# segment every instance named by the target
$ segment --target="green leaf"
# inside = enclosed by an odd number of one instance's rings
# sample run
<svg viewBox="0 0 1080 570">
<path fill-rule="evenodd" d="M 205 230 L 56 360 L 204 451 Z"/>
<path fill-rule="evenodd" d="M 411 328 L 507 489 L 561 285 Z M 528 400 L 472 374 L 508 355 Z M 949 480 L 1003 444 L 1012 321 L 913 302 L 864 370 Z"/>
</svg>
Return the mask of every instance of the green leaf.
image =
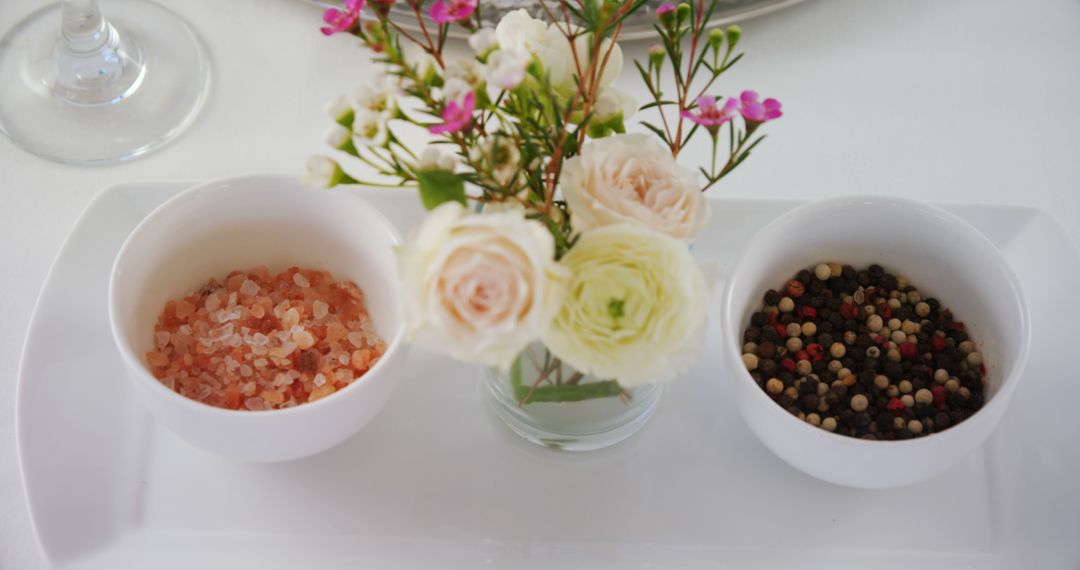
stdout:
<svg viewBox="0 0 1080 570">
<path fill-rule="evenodd" d="M 467 205 L 463 179 L 452 172 L 444 170 L 428 170 L 414 172 L 419 185 L 419 190 L 421 201 L 426 209 L 431 210 L 445 202 L 454 201 L 463 205 Z"/>
</svg>

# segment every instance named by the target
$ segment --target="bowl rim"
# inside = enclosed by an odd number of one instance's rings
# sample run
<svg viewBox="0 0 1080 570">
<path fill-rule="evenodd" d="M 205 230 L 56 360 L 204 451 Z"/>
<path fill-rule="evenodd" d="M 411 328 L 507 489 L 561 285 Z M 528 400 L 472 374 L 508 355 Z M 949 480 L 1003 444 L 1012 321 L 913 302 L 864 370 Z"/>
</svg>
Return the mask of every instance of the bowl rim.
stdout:
<svg viewBox="0 0 1080 570">
<path fill-rule="evenodd" d="M 243 418 L 234 421 L 257 422 L 294 415 L 315 413 L 342 400 L 359 385 L 371 382 L 373 377 L 378 377 L 395 354 L 403 350 L 406 325 L 402 323 L 393 339 L 387 341 L 387 349 L 376 364 L 344 388 L 328 396 L 312 402 L 306 402 L 289 408 L 265 410 L 254 410 L 222 408 L 194 400 L 168 388 L 152 375 L 121 334 L 116 300 L 117 272 L 121 261 L 145 229 L 179 205 L 198 200 L 210 192 L 234 190 L 249 187 L 254 183 L 267 183 L 291 185 L 300 191 L 318 192 L 318 190 L 306 190 L 300 177 L 283 175 L 259 175 L 255 174 L 216 179 L 195 185 L 178 193 L 159 205 L 141 220 L 124 240 L 113 261 L 108 284 L 108 309 L 111 332 L 114 344 L 128 364 L 137 364 L 135 373 L 138 377 L 137 382 L 151 385 L 150 390 L 194 413 L 206 413 L 225 418 Z M 402 244 L 401 234 L 382 211 L 361 196 L 352 195 L 370 209 L 389 237 L 393 248 Z"/>
<path fill-rule="evenodd" d="M 757 236 L 772 233 L 818 210 L 869 203 L 890 204 L 919 210 L 956 225 L 986 251 L 997 269 L 1006 276 L 1010 299 L 1019 311 L 1020 344 L 1016 359 L 1002 377 L 1003 383 L 999 391 L 978 410 L 963 421 L 943 431 L 907 440 L 869 440 L 827 431 L 795 417 L 767 396 L 754 381 L 744 366 L 739 366 L 735 376 L 743 388 L 752 388 L 752 400 L 757 406 L 769 409 L 768 416 L 781 425 L 786 424 L 798 432 L 842 445 L 866 449 L 899 449 L 917 447 L 933 444 L 939 445 L 964 438 L 970 433 L 981 438 L 976 430 L 989 419 L 993 410 L 1007 406 L 1025 368 L 1029 353 L 1031 332 L 1029 310 L 1017 277 L 995 245 L 981 232 L 967 221 L 936 205 L 912 199 L 875 195 L 851 195 L 839 197 L 819 199 L 800 205 L 777 217 L 757 231 L 742 251 L 726 281 L 722 304 L 722 320 L 724 337 L 734 334 L 741 338 L 741 324 L 735 320 L 733 292 L 740 271 L 748 262 Z M 724 348 L 733 363 L 741 363 L 742 354 L 741 347 L 726 337 Z"/>
</svg>

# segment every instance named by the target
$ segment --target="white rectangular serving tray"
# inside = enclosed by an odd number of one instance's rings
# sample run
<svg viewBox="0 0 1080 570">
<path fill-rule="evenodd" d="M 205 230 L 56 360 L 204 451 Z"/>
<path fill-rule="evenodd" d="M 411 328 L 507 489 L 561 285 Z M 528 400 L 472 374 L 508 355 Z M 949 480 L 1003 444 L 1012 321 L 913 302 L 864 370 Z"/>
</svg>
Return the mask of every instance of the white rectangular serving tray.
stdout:
<svg viewBox="0 0 1080 570">
<path fill-rule="evenodd" d="M 830 568 L 1024 568 L 1080 569 L 1080 380 L 1077 372 L 1080 257 L 1053 218 L 1032 208 L 956 205 L 946 207 L 978 227 L 999 247 L 1020 278 L 1032 314 L 1033 340 L 1029 365 L 1005 419 L 984 447 L 926 484 L 889 491 L 854 490 L 816 481 L 778 460 L 747 430 L 730 399 L 716 319 L 719 302 L 710 305 L 709 349 L 692 371 L 668 387 L 655 417 L 638 435 L 613 448 L 581 454 L 555 452 L 523 442 L 497 421 L 482 399 L 479 369 L 414 349 L 396 392 L 380 415 L 354 438 L 319 456 L 283 464 L 245 464 L 205 454 L 155 424 L 134 398 L 111 339 L 106 311 L 107 277 L 121 241 L 146 214 L 189 183 L 141 183 L 106 188 L 88 207 L 58 256 L 35 309 L 20 370 L 17 409 L 18 448 L 30 511 L 43 552 L 56 567 L 81 569 L 510 568 Z M 717 200 L 711 225 L 695 245 L 695 255 L 720 267 L 719 291 L 741 248 L 760 227 L 798 202 Z M 414 192 L 359 189 L 406 234 L 424 213 Z"/>
</svg>

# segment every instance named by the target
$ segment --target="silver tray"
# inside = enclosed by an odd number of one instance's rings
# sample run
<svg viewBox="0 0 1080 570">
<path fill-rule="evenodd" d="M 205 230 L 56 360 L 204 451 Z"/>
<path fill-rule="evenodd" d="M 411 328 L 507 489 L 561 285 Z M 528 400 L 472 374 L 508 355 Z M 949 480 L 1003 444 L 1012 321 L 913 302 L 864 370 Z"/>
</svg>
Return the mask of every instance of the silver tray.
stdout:
<svg viewBox="0 0 1080 570">
<path fill-rule="evenodd" d="M 720 0 L 709 22 L 708 27 L 723 26 L 767 14 L 802 2 L 804 0 Z M 480 0 L 480 7 L 484 23 L 493 26 L 508 12 L 518 9 L 526 9 L 533 17 L 546 18 L 540 0 Z M 626 40 L 648 39 L 655 36 L 653 10 L 666 0 L 647 0 L 646 7 L 627 19 L 620 37 Z M 415 15 L 404 2 L 398 2 L 391 10 L 391 20 L 406 29 L 413 31 L 418 30 Z M 326 7 L 339 7 L 341 2 L 333 0 L 306 0 L 311 3 Z M 466 33 L 461 27 L 451 27 L 451 37 L 465 38 Z"/>
</svg>

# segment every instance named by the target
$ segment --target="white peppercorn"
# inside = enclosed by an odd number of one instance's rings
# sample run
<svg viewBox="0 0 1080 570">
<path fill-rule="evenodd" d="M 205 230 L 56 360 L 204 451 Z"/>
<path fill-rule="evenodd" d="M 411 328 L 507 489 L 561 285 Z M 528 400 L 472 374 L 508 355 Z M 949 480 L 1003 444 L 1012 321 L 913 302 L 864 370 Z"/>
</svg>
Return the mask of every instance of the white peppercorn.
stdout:
<svg viewBox="0 0 1080 570">
<path fill-rule="evenodd" d="M 880 315 L 873 314 L 875 315 L 870 315 L 866 321 L 866 325 L 871 332 L 880 332 L 884 325 L 884 322 Z"/>
<path fill-rule="evenodd" d="M 983 364 L 983 358 L 981 352 L 972 352 L 966 355 L 966 360 L 969 366 L 977 367 Z"/>
<path fill-rule="evenodd" d="M 795 304 L 793 300 L 789 297 L 783 297 L 779 302 L 777 306 L 780 312 L 787 313 L 791 312 L 795 309 Z"/>
<path fill-rule="evenodd" d="M 916 403 L 923 404 L 932 404 L 934 398 L 932 393 L 930 390 L 923 388 L 915 392 L 914 396 Z"/>
<path fill-rule="evenodd" d="M 936 383 L 940 384 L 944 384 L 949 378 L 949 374 L 947 370 L 943 369 L 937 369 L 934 373 L 933 379 Z"/>
<path fill-rule="evenodd" d="M 974 351 L 975 349 L 975 345 L 973 341 L 969 340 L 962 341 L 957 347 L 960 351 L 960 352 L 966 355 Z"/>
<path fill-rule="evenodd" d="M 898 387 L 901 393 L 906 394 L 911 393 L 913 389 L 913 385 L 910 381 L 905 379 L 906 380 L 902 380 L 898 383 Z"/>
<path fill-rule="evenodd" d="M 832 357 L 838 359 L 843 357 L 846 353 L 846 348 L 844 344 L 836 342 L 831 345 L 830 349 L 830 353 Z"/>
<path fill-rule="evenodd" d="M 900 329 L 902 325 L 902 321 L 897 318 L 891 318 L 887 323 L 890 330 L 894 331 Z"/>
<path fill-rule="evenodd" d="M 784 387 L 783 382 L 777 378 L 770 378 L 766 383 L 765 387 L 767 392 L 774 395 L 777 395 L 784 391 Z"/>
<path fill-rule="evenodd" d="M 748 342 L 744 344 L 743 349 L 742 348 L 743 353 L 756 353 L 758 348 L 757 343 L 752 342 Z"/>
<path fill-rule="evenodd" d="M 901 329 L 905 334 L 909 335 L 916 334 L 919 330 L 919 325 L 911 320 L 904 320 L 902 323 Z"/>
<path fill-rule="evenodd" d="M 801 335 L 801 328 L 800 324 L 792 322 L 788 324 L 786 328 L 786 332 L 788 337 L 797 337 Z"/>
<path fill-rule="evenodd" d="M 742 355 L 742 359 L 746 368 L 751 371 L 757 369 L 759 363 L 758 358 L 755 354 L 751 353 L 745 353 Z"/>
<path fill-rule="evenodd" d="M 900 395 L 898 387 L 894 384 L 890 384 L 886 389 L 886 396 L 890 398 L 894 398 Z"/>
<path fill-rule="evenodd" d="M 803 349 L 803 341 L 798 337 L 789 337 L 785 343 L 785 346 L 790 353 L 796 353 Z"/>
<path fill-rule="evenodd" d="M 879 374 L 874 377 L 874 387 L 880 390 L 884 390 L 888 388 L 890 383 L 888 377 L 884 375 Z"/>
<path fill-rule="evenodd" d="M 821 420 L 820 416 L 816 413 L 811 413 L 806 416 L 806 421 L 810 424 L 816 427 L 821 424 Z"/>
<path fill-rule="evenodd" d="M 890 348 L 886 353 L 886 357 L 889 361 L 896 362 L 900 362 L 901 358 L 901 355 L 898 349 L 894 348 Z"/>
<path fill-rule="evenodd" d="M 907 428 L 910 432 L 915 435 L 921 434 L 923 430 L 923 425 L 918 419 L 913 419 L 908 422 Z"/>
<path fill-rule="evenodd" d="M 799 360 L 796 364 L 796 373 L 801 376 L 806 376 L 812 372 L 812 363 L 808 360 Z"/>
<path fill-rule="evenodd" d="M 891 341 L 897 343 L 898 345 L 906 342 L 907 338 L 907 333 L 901 330 L 894 330 L 889 337 Z"/>
<path fill-rule="evenodd" d="M 828 280 L 831 276 L 831 270 L 828 264 L 823 263 L 817 265 L 814 270 L 814 274 L 818 279 L 823 281 Z"/>
<path fill-rule="evenodd" d="M 801 325 L 801 333 L 803 337 L 808 337 L 816 335 L 817 331 L 817 326 L 814 322 L 808 321 Z"/>
<path fill-rule="evenodd" d="M 835 417 L 830 416 L 825 418 L 822 420 L 821 427 L 827 431 L 832 432 L 836 430 L 837 426 L 837 421 Z"/>
<path fill-rule="evenodd" d="M 922 317 L 926 317 L 930 314 L 931 310 L 930 305 L 924 302 L 918 302 L 915 307 L 915 312 L 917 316 Z"/>
<path fill-rule="evenodd" d="M 900 397 L 901 401 L 905 406 L 905 407 L 910 408 L 914 407 L 915 403 L 914 397 L 909 394 L 905 394 Z"/>
<path fill-rule="evenodd" d="M 869 400 L 865 395 L 861 394 L 857 394 L 851 398 L 850 405 L 852 410 L 856 412 L 862 412 L 866 410 L 869 404 Z"/>
<path fill-rule="evenodd" d="M 945 388 L 950 392 L 958 392 L 960 388 L 959 380 L 955 378 L 949 378 L 944 384 Z"/>
</svg>

